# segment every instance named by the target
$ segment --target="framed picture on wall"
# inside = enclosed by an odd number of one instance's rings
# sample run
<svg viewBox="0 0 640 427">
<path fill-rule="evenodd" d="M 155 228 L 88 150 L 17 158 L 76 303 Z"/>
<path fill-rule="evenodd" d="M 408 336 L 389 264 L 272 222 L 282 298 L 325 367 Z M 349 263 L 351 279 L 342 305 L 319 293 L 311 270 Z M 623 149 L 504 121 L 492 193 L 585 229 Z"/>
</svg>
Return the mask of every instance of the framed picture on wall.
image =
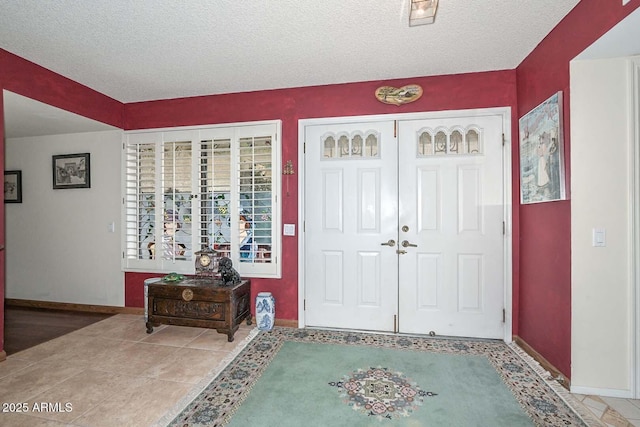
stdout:
<svg viewBox="0 0 640 427">
<path fill-rule="evenodd" d="M 90 153 L 75 154 L 57 155 L 52 156 L 53 189 L 80 188 L 90 188 Z"/>
<path fill-rule="evenodd" d="M 559 91 L 525 115 L 519 121 L 520 177 L 521 203 L 526 204 L 555 201 L 566 199 L 564 160 L 564 150 L 562 116 L 562 92 Z"/>
<path fill-rule="evenodd" d="M 22 203 L 22 192 L 21 171 L 17 170 L 12 171 L 4 171 L 4 203 Z"/>
</svg>

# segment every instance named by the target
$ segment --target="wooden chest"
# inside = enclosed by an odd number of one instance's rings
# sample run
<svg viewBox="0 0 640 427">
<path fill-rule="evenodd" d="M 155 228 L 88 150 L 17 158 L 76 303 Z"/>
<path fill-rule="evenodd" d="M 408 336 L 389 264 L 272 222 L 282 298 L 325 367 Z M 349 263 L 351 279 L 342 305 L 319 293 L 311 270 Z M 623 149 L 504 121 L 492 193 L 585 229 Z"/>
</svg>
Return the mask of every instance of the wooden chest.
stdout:
<svg viewBox="0 0 640 427">
<path fill-rule="evenodd" d="M 178 282 L 171 282 L 159 281 L 148 285 L 147 293 L 148 303 L 147 324 L 147 333 L 151 333 L 155 325 L 164 324 L 210 328 L 215 329 L 220 333 L 227 334 L 229 342 L 233 341 L 234 335 L 242 321 L 246 319 L 248 325 L 251 325 L 250 298 L 250 280 L 244 280 L 236 286 L 220 286 L 220 281 L 209 278 L 189 278 Z"/>
</svg>

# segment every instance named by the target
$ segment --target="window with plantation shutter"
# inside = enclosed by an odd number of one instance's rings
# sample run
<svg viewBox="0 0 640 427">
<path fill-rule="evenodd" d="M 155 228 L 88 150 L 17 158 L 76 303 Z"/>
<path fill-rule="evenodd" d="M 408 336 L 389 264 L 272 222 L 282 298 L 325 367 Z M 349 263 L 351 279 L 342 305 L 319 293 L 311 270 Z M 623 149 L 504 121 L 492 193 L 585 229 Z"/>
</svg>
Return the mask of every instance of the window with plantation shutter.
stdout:
<svg viewBox="0 0 640 427">
<path fill-rule="evenodd" d="M 278 204 L 279 182 L 272 178 L 279 176 L 280 150 L 278 140 L 280 122 L 263 122 L 259 124 L 242 124 L 235 126 L 218 126 L 149 132 L 132 132 L 125 135 L 123 160 L 124 180 L 123 214 L 125 227 L 123 246 L 124 268 L 128 270 L 158 272 L 177 272 L 190 274 L 194 272 L 194 252 L 204 248 L 211 248 L 232 259 L 235 268 L 245 277 L 280 277 L 280 208 Z"/>
</svg>

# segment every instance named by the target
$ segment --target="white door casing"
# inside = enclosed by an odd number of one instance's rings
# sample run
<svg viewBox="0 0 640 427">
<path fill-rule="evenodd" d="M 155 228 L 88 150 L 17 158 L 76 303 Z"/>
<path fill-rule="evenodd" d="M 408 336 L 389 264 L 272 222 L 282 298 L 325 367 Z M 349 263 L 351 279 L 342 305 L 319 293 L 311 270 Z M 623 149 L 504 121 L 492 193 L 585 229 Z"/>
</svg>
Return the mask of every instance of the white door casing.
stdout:
<svg viewBox="0 0 640 427">
<path fill-rule="evenodd" d="M 509 135 L 510 113 L 508 107 L 480 110 L 301 120 L 300 125 L 300 142 L 306 141 L 306 154 L 301 146 L 299 157 L 299 213 L 301 228 L 299 239 L 299 327 L 309 326 L 416 333 L 434 332 L 441 335 L 459 335 L 511 339 L 511 241 L 510 143 L 502 146 L 503 133 Z M 495 141 L 491 151 L 478 154 L 431 158 L 416 155 L 416 132 L 423 129 L 465 131 L 471 128 L 482 132 L 482 142 L 486 137 Z M 365 133 L 380 128 L 380 159 L 343 159 L 336 162 L 319 161 L 323 149 L 317 138 L 329 135 Z M 344 214 L 344 231 L 351 224 L 356 227 L 342 240 L 350 244 L 345 246 L 317 227 L 319 215 L 336 215 L 333 222 L 338 223 L 339 213 L 327 209 L 323 201 L 332 196 Z M 453 214 L 440 212 L 437 223 L 449 236 L 439 237 L 442 247 L 426 223 L 433 220 L 423 211 L 430 206 L 439 209 L 455 205 Z M 457 234 L 477 236 L 484 233 L 489 234 L 490 254 L 484 254 L 467 241 L 450 244 L 449 240 L 460 240 Z M 435 206 L 432 197 L 416 192 L 418 187 L 425 189 L 434 184 L 443 197 Z M 319 241 L 334 241 L 334 248 L 319 256 Z M 323 267 L 331 260 L 336 261 L 342 273 L 331 272 Z M 329 181 L 341 183 L 342 192 L 327 192 Z M 427 277 L 442 275 L 438 284 L 419 285 Z M 393 145 L 386 140 L 396 143 L 396 158 L 384 150 Z M 452 287 L 444 287 L 444 277 L 459 281 Z M 390 239 L 396 240 L 396 247 L 378 246 Z M 344 256 L 352 258 L 346 268 L 355 270 L 350 273 L 344 270 Z M 478 322 L 479 317 L 482 312 L 490 313 L 487 321 Z M 358 221 L 377 225 L 358 229 Z M 403 240 L 419 246 L 398 247 Z M 367 214 L 376 211 L 377 202 L 381 206 L 379 216 Z M 324 297 L 341 294 L 342 301 Z M 355 303 L 356 309 L 348 305 L 338 308 L 344 302 Z M 391 119 L 397 120 L 396 137 Z M 322 299 L 333 300 L 333 304 L 317 302 Z M 492 128 L 489 136 L 483 129 L 488 126 Z M 490 186 L 489 191 L 483 190 L 483 183 Z M 454 189 L 443 192 L 443 185 Z M 380 295 L 384 299 L 376 300 L 372 295 Z M 438 296 L 437 305 L 430 299 Z M 457 207 L 459 197 L 464 203 Z M 407 251 L 398 256 L 395 251 Z M 381 301 L 378 307 L 371 301 Z M 432 266 L 440 268 L 435 274 Z M 463 324 L 474 325 L 463 329 Z M 482 160 L 491 155 L 491 161 Z"/>
</svg>

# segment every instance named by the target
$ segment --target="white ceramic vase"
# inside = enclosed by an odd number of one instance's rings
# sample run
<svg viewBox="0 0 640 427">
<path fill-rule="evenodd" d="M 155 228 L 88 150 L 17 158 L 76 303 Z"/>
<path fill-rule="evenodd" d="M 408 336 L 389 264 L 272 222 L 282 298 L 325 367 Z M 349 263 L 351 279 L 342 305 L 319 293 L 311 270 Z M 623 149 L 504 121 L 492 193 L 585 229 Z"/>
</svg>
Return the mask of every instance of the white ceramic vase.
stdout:
<svg viewBox="0 0 640 427">
<path fill-rule="evenodd" d="M 275 300 L 270 292 L 259 292 L 256 298 L 256 322 L 259 330 L 270 331 L 273 327 L 275 319 Z"/>
</svg>

